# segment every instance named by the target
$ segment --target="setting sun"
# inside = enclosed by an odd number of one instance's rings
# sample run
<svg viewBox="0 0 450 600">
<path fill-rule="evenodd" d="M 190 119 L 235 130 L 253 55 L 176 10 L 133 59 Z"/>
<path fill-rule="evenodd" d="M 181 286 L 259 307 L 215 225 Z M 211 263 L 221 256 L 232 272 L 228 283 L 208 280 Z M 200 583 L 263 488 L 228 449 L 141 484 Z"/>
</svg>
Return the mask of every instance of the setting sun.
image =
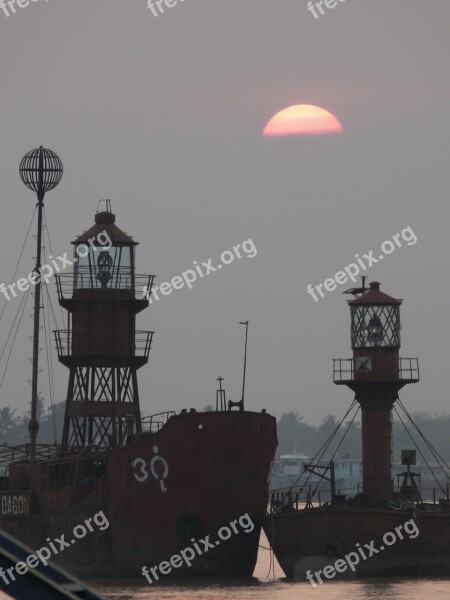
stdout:
<svg viewBox="0 0 450 600">
<path fill-rule="evenodd" d="M 267 124 L 263 132 L 264 136 L 312 135 L 338 133 L 343 132 L 343 127 L 335 116 L 326 110 L 320 107 L 312 105 L 295 105 L 284 109 L 274 115 Z"/>
</svg>

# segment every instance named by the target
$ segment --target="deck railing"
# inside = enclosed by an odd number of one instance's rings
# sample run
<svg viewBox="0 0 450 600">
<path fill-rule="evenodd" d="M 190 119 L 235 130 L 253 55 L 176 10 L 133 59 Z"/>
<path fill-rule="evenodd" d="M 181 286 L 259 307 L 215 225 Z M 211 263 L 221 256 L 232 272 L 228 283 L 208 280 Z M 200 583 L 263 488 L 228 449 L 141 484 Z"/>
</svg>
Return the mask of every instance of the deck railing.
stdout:
<svg viewBox="0 0 450 600">
<path fill-rule="evenodd" d="M 9 473 L 9 468 L 12 463 L 23 462 L 28 462 L 30 459 L 30 443 L 13 446 L 10 446 L 6 444 L 0 445 L 0 477 L 8 477 Z M 36 444 L 36 454 L 35 458 L 37 461 L 55 458 L 60 455 L 61 448 L 60 445 L 50 444 Z"/>
<path fill-rule="evenodd" d="M 269 492 L 268 513 L 287 512 L 317 507 L 321 507 L 325 503 L 357 505 L 377 504 L 376 498 L 363 493 L 362 483 L 359 483 L 356 487 L 344 488 L 338 488 L 332 500 L 330 489 L 317 491 L 314 486 L 309 485 L 305 488 L 282 488 Z M 406 510 L 416 506 L 420 507 L 421 503 L 429 505 L 450 507 L 450 482 L 443 482 L 442 487 L 419 487 L 420 498 L 415 501 L 400 498 L 401 486 L 395 484 L 393 499 L 387 503 L 387 507 L 397 510 Z"/>
<path fill-rule="evenodd" d="M 167 411 L 165 412 L 157 413 L 153 415 L 141 418 L 140 420 L 143 433 L 154 433 L 158 431 L 167 423 L 170 418 L 176 414 L 175 411 Z"/>
</svg>

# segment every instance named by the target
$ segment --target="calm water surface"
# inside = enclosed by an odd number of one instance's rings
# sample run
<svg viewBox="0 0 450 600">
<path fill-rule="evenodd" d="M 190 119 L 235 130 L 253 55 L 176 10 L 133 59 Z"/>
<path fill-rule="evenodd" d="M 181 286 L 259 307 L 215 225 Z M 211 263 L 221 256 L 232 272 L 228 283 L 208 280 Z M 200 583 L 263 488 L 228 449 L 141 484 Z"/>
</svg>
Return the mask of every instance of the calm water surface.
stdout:
<svg viewBox="0 0 450 600">
<path fill-rule="evenodd" d="M 309 583 L 292 582 L 285 579 L 279 565 L 275 562 L 275 579 L 272 572 L 268 578 L 270 567 L 270 551 L 260 548 L 256 570 L 253 578 L 249 580 L 230 581 L 226 580 L 183 581 L 167 582 L 159 586 L 149 585 L 142 581 L 109 584 L 104 582 L 96 582 L 93 586 L 109 600 L 262 600 L 350 600 L 354 599 L 375 600 L 424 600 L 429 598 L 433 600 L 450 599 L 450 579 L 375 579 L 356 582 L 331 582 L 313 588 Z M 267 548 L 268 542 L 264 539 L 261 543 Z"/>
<path fill-rule="evenodd" d="M 429 598 L 433 600 L 450 599 L 450 580 L 444 579 L 374 579 L 355 582 L 329 582 L 314 588 L 308 583 L 291 582 L 284 578 L 280 567 L 275 562 L 275 578 L 272 571 L 268 577 L 270 566 L 270 552 L 264 548 L 260 548 L 257 566 L 253 578 L 246 580 L 232 580 L 168 581 L 159 585 L 148 585 L 144 579 L 133 581 L 115 582 L 97 581 L 88 583 L 109 600 L 338 600 L 369 599 L 380 600 L 424 600 Z M 7 599 L 5 595 L 0 592 L 0 600 Z M 267 548 L 267 542 L 264 538 L 261 543 Z"/>
</svg>

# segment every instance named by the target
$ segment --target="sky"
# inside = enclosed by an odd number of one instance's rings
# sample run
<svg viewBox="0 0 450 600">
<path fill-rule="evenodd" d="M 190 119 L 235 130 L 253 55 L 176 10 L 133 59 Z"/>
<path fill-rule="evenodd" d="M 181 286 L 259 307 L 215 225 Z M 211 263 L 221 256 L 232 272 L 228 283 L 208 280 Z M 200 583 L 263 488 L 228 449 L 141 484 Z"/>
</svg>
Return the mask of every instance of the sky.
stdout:
<svg viewBox="0 0 450 600">
<path fill-rule="evenodd" d="M 344 1 L 315 18 L 304 0 L 184 0 L 155 17 L 144 0 L 36 0 L 7 17 L 0 9 L 0 156 L 2 216 L 0 220 L 0 282 L 10 283 L 34 209 L 35 197 L 20 181 L 17 168 L 24 153 L 42 144 L 58 153 L 65 167 L 61 184 L 46 196 L 46 214 L 54 256 L 70 251 L 70 241 L 93 225 L 99 199 L 110 198 L 117 224 L 137 241 L 138 272 L 155 274 L 160 284 L 209 259 L 216 266 L 222 253 L 250 239 L 258 254 L 240 259 L 155 302 L 138 317 L 138 328 L 156 331 L 149 364 L 139 371 L 142 414 L 215 404 L 216 378 L 222 376 L 228 399 L 240 400 L 245 328 L 238 322 L 249 320 L 246 409 L 265 410 L 278 417 L 291 409 L 314 425 L 330 413 L 342 417 L 352 400 L 351 390 L 333 384 L 332 358 L 351 356 L 349 311 L 343 291 L 354 284 L 339 284 L 316 302 L 306 287 L 322 283 L 371 250 L 379 257 L 381 244 L 409 227 L 418 240 L 409 246 L 401 236 L 402 245 L 367 270 L 368 281 L 380 281 L 382 291 L 402 299 L 402 356 L 419 357 L 421 381 L 402 390 L 401 398 L 410 411 L 450 412 L 447 374 L 450 366 L 449 334 L 450 280 L 448 272 L 449 240 L 449 37 L 450 3 L 446 0 Z M 315 104 L 334 114 L 344 129 L 339 135 L 271 137 L 261 135 L 267 122 L 278 111 L 295 104 Z M 31 307 L 29 303 L 0 390 L 0 405 L 26 411 L 30 400 Z M 68 370 L 59 364 L 53 349 L 56 402 L 66 398 Z M 6 307 L 0 326 L 1 350 L 21 301 L 14 298 Z M 16 277 L 25 276 L 33 269 L 34 241 L 30 235 Z M 50 399 L 44 348 L 39 389 Z M 8 354 L 8 349 L 0 361 L 0 382 Z M 50 290 L 56 304 L 54 281 Z"/>
</svg>

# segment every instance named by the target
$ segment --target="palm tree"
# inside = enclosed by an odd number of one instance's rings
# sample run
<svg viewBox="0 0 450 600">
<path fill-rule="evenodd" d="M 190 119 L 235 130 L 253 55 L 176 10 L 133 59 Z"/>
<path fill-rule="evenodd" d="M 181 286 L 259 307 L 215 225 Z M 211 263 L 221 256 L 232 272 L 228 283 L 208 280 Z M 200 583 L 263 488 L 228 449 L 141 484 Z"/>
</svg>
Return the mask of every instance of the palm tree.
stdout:
<svg viewBox="0 0 450 600">
<path fill-rule="evenodd" d="M 3 407 L 5 408 L 0 409 L 0 435 L 6 435 L 10 432 L 17 426 L 19 421 L 19 417 L 15 417 L 16 409 L 12 410 L 8 407 Z"/>
<path fill-rule="evenodd" d="M 277 453 L 277 455 L 293 452 L 299 441 L 301 445 L 301 437 L 300 433 L 303 425 L 302 421 L 303 417 L 299 416 L 296 412 L 290 411 L 283 414 L 277 425 L 279 443 Z"/>
</svg>

